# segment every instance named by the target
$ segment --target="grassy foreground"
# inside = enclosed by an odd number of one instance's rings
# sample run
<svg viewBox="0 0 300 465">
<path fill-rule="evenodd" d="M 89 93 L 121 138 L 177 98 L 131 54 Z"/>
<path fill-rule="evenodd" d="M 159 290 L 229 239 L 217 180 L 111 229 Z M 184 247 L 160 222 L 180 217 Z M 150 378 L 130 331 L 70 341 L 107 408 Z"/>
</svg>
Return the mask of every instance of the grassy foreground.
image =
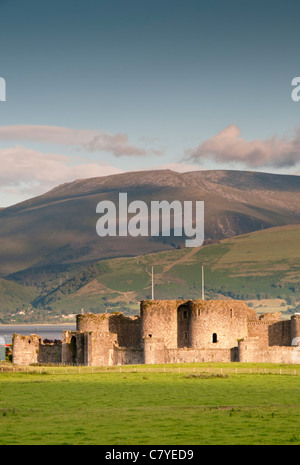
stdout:
<svg viewBox="0 0 300 465">
<path fill-rule="evenodd" d="M 79 372 L 70 368 L 65 373 L 61 368 L 42 369 L 38 372 L 0 372 L 0 444 L 33 444 L 40 445 L 53 444 L 143 445 L 248 444 L 300 444 L 300 366 L 284 367 L 292 374 L 271 374 L 266 371 L 259 374 L 254 372 L 244 373 L 232 370 L 226 375 L 227 364 L 220 365 L 223 374 L 213 374 L 205 364 L 194 364 L 179 372 L 179 366 L 172 372 L 145 371 L 140 373 L 138 368 L 129 367 L 121 371 L 88 372 L 83 370 Z"/>
</svg>

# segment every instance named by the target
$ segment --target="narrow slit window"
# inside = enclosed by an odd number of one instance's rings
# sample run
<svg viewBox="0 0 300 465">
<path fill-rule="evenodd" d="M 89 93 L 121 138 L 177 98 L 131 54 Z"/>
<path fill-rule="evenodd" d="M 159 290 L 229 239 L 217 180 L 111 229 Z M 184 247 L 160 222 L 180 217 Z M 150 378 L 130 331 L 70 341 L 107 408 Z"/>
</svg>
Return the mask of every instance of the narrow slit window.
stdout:
<svg viewBox="0 0 300 465">
<path fill-rule="evenodd" d="M 217 343 L 217 333 L 213 333 L 212 337 L 212 341 L 213 343 Z"/>
</svg>

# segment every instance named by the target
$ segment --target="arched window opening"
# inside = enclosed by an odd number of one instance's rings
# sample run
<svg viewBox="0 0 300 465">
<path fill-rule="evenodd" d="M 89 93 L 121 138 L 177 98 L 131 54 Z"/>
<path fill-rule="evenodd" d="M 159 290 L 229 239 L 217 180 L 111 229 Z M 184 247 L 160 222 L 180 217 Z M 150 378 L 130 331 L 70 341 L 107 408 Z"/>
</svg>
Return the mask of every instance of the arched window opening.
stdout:
<svg viewBox="0 0 300 465">
<path fill-rule="evenodd" d="M 217 339 L 217 333 L 213 333 L 212 337 L 212 341 L 213 343 L 217 343 L 218 342 Z"/>
</svg>

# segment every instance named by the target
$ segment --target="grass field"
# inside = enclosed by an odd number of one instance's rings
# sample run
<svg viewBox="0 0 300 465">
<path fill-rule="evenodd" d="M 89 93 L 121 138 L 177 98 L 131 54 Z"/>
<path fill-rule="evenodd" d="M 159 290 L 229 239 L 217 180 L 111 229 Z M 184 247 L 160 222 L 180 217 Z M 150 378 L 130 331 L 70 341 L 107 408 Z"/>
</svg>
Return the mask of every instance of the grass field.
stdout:
<svg viewBox="0 0 300 465">
<path fill-rule="evenodd" d="M 233 364 L 192 364 L 161 367 L 131 366 L 91 371 L 91 367 L 50 367 L 30 367 L 29 372 L 0 372 L 0 445 L 28 444 L 45 445 L 73 444 L 124 445 L 162 445 L 273 444 L 300 444 L 300 366 Z"/>
</svg>

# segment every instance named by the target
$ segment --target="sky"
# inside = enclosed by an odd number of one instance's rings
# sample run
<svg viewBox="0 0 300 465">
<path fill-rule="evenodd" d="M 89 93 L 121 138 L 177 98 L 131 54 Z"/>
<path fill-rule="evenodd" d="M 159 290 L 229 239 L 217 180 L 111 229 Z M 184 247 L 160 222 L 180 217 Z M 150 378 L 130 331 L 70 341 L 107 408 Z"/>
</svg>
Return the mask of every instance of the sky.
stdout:
<svg viewBox="0 0 300 465">
<path fill-rule="evenodd" d="M 298 45 L 300 41 L 299 15 L 300 5 L 298 1 L 196 0 L 43 0 L 0 0 L 0 76 L 5 82 L 5 101 L 0 101 L 0 207 L 5 207 L 44 193 L 56 186 L 76 179 L 107 175 L 136 170 L 169 168 L 179 172 L 212 169 L 231 169 L 300 175 L 300 103 L 292 100 L 292 79 L 300 74 Z"/>
</svg>

